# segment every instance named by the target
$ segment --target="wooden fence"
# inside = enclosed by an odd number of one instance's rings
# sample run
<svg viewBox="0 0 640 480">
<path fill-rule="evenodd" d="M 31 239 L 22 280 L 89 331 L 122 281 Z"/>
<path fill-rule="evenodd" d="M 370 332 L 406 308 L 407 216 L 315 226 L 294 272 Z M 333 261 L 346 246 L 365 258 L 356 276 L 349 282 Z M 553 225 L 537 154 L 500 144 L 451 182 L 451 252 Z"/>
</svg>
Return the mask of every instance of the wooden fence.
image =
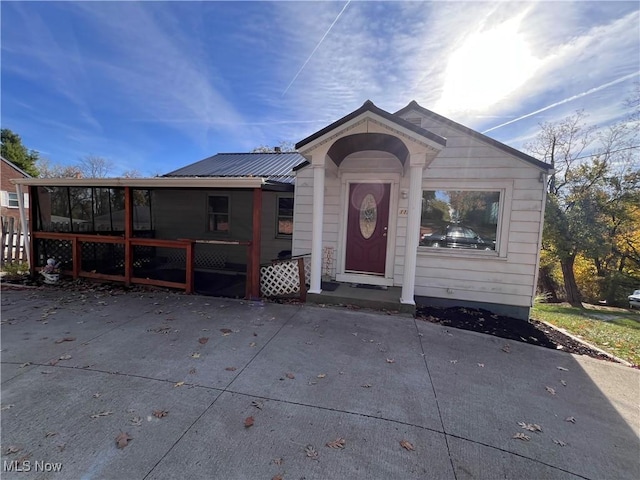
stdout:
<svg viewBox="0 0 640 480">
<path fill-rule="evenodd" d="M 20 222 L 12 217 L 2 218 L 2 226 L 0 244 L 1 249 L 0 264 L 19 262 L 27 262 L 27 256 L 24 244 L 25 244 Z"/>
</svg>

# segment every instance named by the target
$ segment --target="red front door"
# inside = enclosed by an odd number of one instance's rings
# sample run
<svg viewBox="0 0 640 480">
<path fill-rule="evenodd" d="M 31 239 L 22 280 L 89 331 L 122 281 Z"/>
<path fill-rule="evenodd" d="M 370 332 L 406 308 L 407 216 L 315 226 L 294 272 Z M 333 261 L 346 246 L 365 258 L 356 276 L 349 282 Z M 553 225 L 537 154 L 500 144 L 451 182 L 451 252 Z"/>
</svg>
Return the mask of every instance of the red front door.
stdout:
<svg viewBox="0 0 640 480">
<path fill-rule="evenodd" d="M 390 183 L 351 183 L 349 190 L 349 203 L 347 223 L 345 270 L 351 273 L 360 273 L 384 275 L 387 249 L 387 237 L 389 213 L 390 189 Z"/>
</svg>

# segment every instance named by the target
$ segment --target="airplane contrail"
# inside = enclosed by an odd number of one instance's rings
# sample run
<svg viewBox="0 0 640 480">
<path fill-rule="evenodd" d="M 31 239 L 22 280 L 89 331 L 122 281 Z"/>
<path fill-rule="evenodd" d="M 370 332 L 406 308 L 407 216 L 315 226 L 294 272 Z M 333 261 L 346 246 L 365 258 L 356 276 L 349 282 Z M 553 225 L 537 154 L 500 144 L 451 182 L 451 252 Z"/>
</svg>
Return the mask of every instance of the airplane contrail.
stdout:
<svg viewBox="0 0 640 480">
<path fill-rule="evenodd" d="M 286 88 L 283 92 L 281 96 L 284 96 L 300 74 L 322 43 L 333 27 L 339 19 L 342 14 L 350 4 L 351 0 L 348 0 L 347 2 L 322 37 L 309 56 L 295 75 Z"/>
<path fill-rule="evenodd" d="M 558 106 L 591 94 L 622 82 L 634 77 L 640 75 L 640 71 L 624 76 L 612 81 L 578 94 L 554 103 L 532 112 L 509 121 L 490 128 L 481 132 L 484 134 L 532 116 Z"/>
</svg>

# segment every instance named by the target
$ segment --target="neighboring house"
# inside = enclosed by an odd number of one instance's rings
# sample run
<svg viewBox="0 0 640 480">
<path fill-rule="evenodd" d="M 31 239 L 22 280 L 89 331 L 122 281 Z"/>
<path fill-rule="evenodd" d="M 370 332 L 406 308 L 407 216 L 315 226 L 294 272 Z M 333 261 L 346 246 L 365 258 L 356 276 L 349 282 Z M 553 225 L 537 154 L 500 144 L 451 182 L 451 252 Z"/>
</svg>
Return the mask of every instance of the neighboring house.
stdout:
<svg viewBox="0 0 640 480">
<path fill-rule="evenodd" d="M 297 255 L 311 254 L 310 294 L 322 294 L 322 280 L 401 288 L 400 303 L 410 305 L 417 303 L 481 307 L 526 320 L 534 298 L 544 214 L 546 178 L 551 169 L 549 165 L 426 109 L 413 101 L 393 115 L 367 101 L 358 109 L 296 144 L 296 149 L 308 160 L 296 168 L 296 186 L 292 254 Z"/>
<path fill-rule="evenodd" d="M 24 178 L 31 178 L 31 176 L 15 165 L 3 157 L 0 157 L 0 214 L 3 220 L 9 218 L 14 218 L 16 227 L 20 223 L 19 202 L 18 195 L 16 191 L 16 186 L 10 182 L 11 179 Z M 28 206 L 28 194 L 24 194 L 25 206 Z"/>
</svg>

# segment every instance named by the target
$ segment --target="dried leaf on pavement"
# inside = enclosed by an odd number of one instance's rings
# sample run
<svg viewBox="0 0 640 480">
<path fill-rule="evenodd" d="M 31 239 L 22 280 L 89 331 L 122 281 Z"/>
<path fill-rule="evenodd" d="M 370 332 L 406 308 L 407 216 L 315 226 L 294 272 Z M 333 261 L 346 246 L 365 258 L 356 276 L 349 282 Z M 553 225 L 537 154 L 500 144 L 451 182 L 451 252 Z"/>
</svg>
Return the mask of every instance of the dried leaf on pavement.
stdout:
<svg viewBox="0 0 640 480">
<path fill-rule="evenodd" d="M 559 370 L 564 371 L 568 371 L 568 369 L 560 366 L 555 367 Z"/>
<path fill-rule="evenodd" d="M 272 476 L 272 480 L 283 480 L 283 477 L 279 474 L 278 474 L 273 477 Z"/>
<path fill-rule="evenodd" d="M 319 455 L 313 445 L 309 444 L 304 449 L 306 456 L 312 459 L 317 460 Z"/>
<path fill-rule="evenodd" d="M 576 423 L 576 419 L 572 416 L 570 416 L 565 419 L 566 422 L 574 423 L 574 424 Z"/>
<path fill-rule="evenodd" d="M 31 362 L 27 362 L 22 364 L 21 363 L 20 368 L 24 368 L 30 366 L 31 364 Z"/>
<path fill-rule="evenodd" d="M 225 370 L 228 371 L 233 371 L 237 370 L 237 368 L 232 366 L 230 367 L 226 367 Z"/>
<path fill-rule="evenodd" d="M 256 408 L 261 409 L 263 408 L 263 403 L 258 401 L 253 401 L 252 400 L 251 405 Z"/>
<path fill-rule="evenodd" d="M 77 340 L 76 339 L 76 337 L 63 337 L 63 338 L 56 340 L 55 343 L 58 344 L 65 342 L 69 342 Z"/>
<path fill-rule="evenodd" d="M 209 338 L 207 337 L 202 337 L 198 339 L 198 342 L 203 345 L 207 343 L 209 340 Z"/>
<path fill-rule="evenodd" d="M 564 380 L 560 380 L 560 383 L 564 386 L 566 387 L 567 386 L 567 382 Z"/>
<path fill-rule="evenodd" d="M 15 404 L 6 404 L 8 405 L 4 405 L 0 406 L 0 411 L 7 410 L 15 406 Z"/>
<path fill-rule="evenodd" d="M 389 363 L 395 363 L 395 359 L 390 358 L 386 358 L 386 362 Z"/>
<path fill-rule="evenodd" d="M 326 374 L 322 373 L 320 374 L 319 375 L 318 373 L 317 378 L 320 378 L 321 379 L 326 377 Z"/>
<path fill-rule="evenodd" d="M 5 454 L 11 454 L 16 453 L 21 450 L 21 448 L 16 446 L 10 446 L 6 449 Z"/>
<path fill-rule="evenodd" d="M 399 442 L 401 447 L 409 451 L 414 451 L 415 449 L 415 447 L 410 442 L 406 440 L 403 440 Z"/>
<path fill-rule="evenodd" d="M 284 463 L 284 459 L 282 458 L 276 458 L 271 461 L 271 463 L 279 466 L 283 464 Z"/>
<path fill-rule="evenodd" d="M 555 389 L 551 387 L 547 386 L 545 388 L 547 392 L 551 394 L 551 395 L 555 395 L 556 393 Z"/>
<path fill-rule="evenodd" d="M 60 355 L 59 360 L 68 360 L 72 358 L 73 357 L 69 354 L 66 354 L 61 356 Z"/>
<path fill-rule="evenodd" d="M 505 344 L 502 348 L 502 351 L 506 353 L 510 353 L 511 351 L 511 346 L 509 344 Z"/>
<path fill-rule="evenodd" d="M 484 367 L 485 366 L 484 363 L 477 363 L 478 367 Z"/>
<path fill-rule="evenodd" d="M 567 445 L 566 443 L 562 441 L 557 439 L 553 439 L 554 443 L 555 443 L 560 446 L 563 447 Z"/>
<path fill-rule="evenodd" d="M 529 441 L 530 440 L 530 436 L 526 435 L 526 434 L 518 432 L 512 438 L 521 440 L 525 441 Z"/>
<path fill-rule="evenodd" d="M 360 387 L 367 388 L 371 388 L 372 386 L 373 385 L 367 383 L 367 384 L 360 385 L 362 386 Z"/>
<path fill-rule="evenodd" d="M 115 443 L 116 441 L 117 448 L 121 449 L 125 448 L 128 444 L 131 439 L 132 441 L 132 437 L 130 437 L 128 433 L 124 432 L 120 432 L 118 436 L 115 439 Z"/>
<path fill-rule="evenodd" d="M 45 434 L 45 438 L 47 438 L 57 435 L 57 432 L 50 431 Z"/>
<path fill-rule="evenodd" d="M 99 398 L 101 395 L 101 393 L 97 392 L 93 394 L 92 397 L 95 398 Z"/>
<path fill-rule="evenodd" d="M 133 426 L 141 426 L 142 424 L 142 418 L 138 416 L 135 416 L 130 419 L 130 424 Z"/>
<path fill-rule="evenodd" d="M 196 352 L 195 352 L 191 354 L 191 357 L 194 358 L 200 358 L 201 354 Z"/>
<path fill-rule="evenodd" d="M 105 412 L 101 412 L 94 414 L 90 415 L 90 418 L 94 419 L 97 418 L 111 415 L 114 413 L 110 411 L 103 411 Z"/>
<path fill-rule="evenodd" d="M 294 374 L 289 372 L 288 374 L 287 372 L 285 376 L 289 379 L 295 379 L 295 375 Z"/>
<path fill-rule="evenodd" d="M 162 418 L 168 415 L 169 412 L 165 410 L 154 410 L 152 415 L 158 418 Z"/>
<path fill-rule="evenodd" d="M 340 437 L 335 440 L 330 442 L 327 442 L 325 445 L 330 448 L 335 449 L 343 449 L 346 443 L 345 439 L 341 437 Z"/>
<path fill-rule="evenodd" d="M 256 346 L 256 342 L 251 342 L 249 345 L 250 347 L 254 347 Z"/>
<path fill-rule="evenodd" d="M 244 420 L 244 424 L 245 428 L 246 428 L 250 427 L 254 425 L 254 417 L 250 416 Z"/>
<path fill-rule="evenodd" d="M 540 425 L 523 422 L 518 422 L 518 425 L 522 427 L 523 429 L 534 432 L 542 432 L 542 429 Z"/>
<path fill-rule="evenodd" d="M 232 330 L 227 328 L 223 328 L 219 330 L 222 332 L 223 336 L 226 336 L 232 333 Z"/>
</svg>

